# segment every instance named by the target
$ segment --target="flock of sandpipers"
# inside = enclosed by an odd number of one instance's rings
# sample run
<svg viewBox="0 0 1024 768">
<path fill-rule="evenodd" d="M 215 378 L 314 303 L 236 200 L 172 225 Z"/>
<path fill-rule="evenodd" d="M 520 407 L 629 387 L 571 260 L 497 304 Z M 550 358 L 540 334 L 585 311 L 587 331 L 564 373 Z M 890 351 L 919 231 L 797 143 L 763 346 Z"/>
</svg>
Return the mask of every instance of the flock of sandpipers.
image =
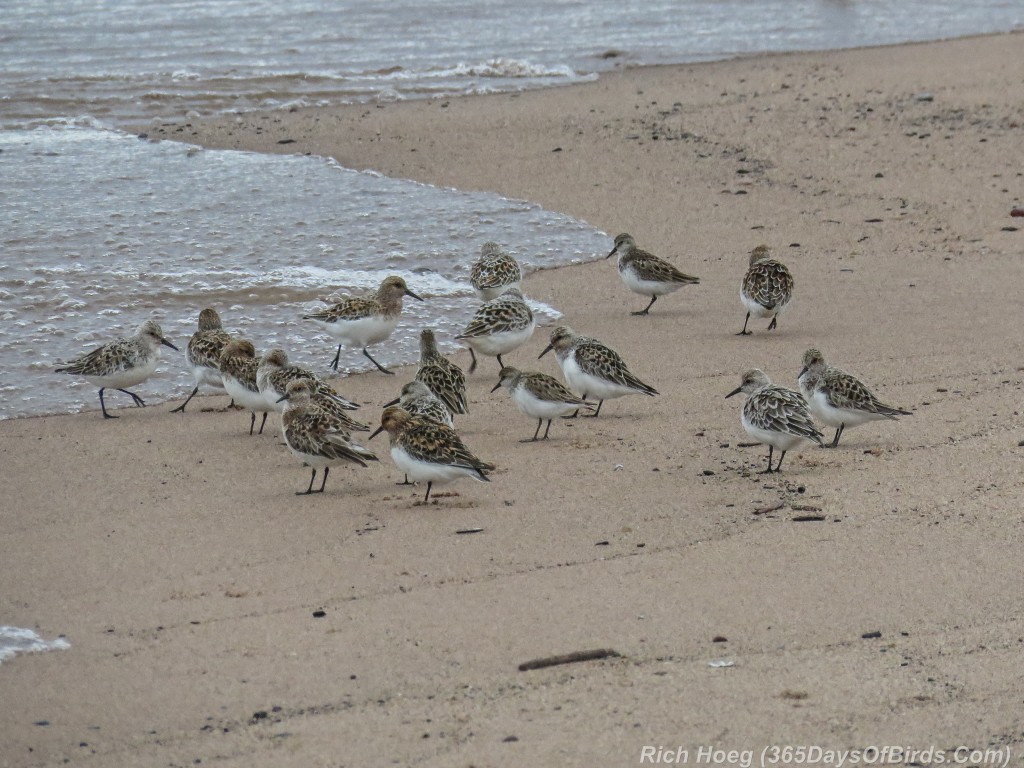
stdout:
<svg viewBox="0 0 1024 768">
<path fill-rule="evenodd" d="M 469 347 L 474 372 L 478 354 L 495 357 L 502 369 L 492 392 L 504 386 L 520 412 L 538 421 L 531 441 L 547 439 L 553 419 L 586 413 L 598 417 L 604 401 L 631 394 L 658 395 L 656 390 L 636 377 L 613 349 L 562 324 L 553 329 L 542 357 L 552 350 L 560 364 L 565 384 L 542 372 L 523 371 L 503 364 L 502 357 L 530 340 L 537 324 L 521 291 L 522 271 L 517 261 L 493 242 L 487 242 L 471 268 L 470 282 L 483 302 L 463 332 L 455 338 Z M 235 406 L 251 411 L 250 434 L 254 433 L 257 414 L 262 412 L 261 433 L 270 410 L 280 412 L 283 437 L 292 453 L 312 470 L 306 494 L 323 492 L 331 466 L 348 461 L 365 466 L 377 456 L 351 438 L 353 433 L 371 430 L 349 414 L 358 408 L 315 372 L 290 364 L 285 350 L 273 349 L 258 358 L 252 342 L 227 334 L 215 309 L 203 309 L 185 353 L 196 384 L 188 399 L 173 410 L 181 413 L 203 385 L 225 390 Z M 494 466 L 475 457 L 455 431 L 453 416 L 469 413 L 464 372 L 440 353 L 432 329 L 420 331 L 420 361 L 414 380 L 403 386 L 400 397 L 386 404 L 374 435 L 388 431 L 391 457 L 408 482 L 427 482 L 424 504 L 429 501 L 432 487 L 466 476 L 485 482 Z M 778 472 L 786 452 L 807 441 L 826 445 L 814 419 L 837 430 L 830 446 L 836 446 L 844 429 L 878 419 L 892 419 L 910 412 L 884 404 L 857 378 L 827 364 L 820 351 L 809 349 L 804 356 L 798 391 L 775 385 L 760 368 L 744 372 L 740 386 L 725 397 L 747 393 L 740 420 L 748 435 L 769 446 L 766 472 Z M 383 373 L 392 373 L 372 357 L 367 347 L 387 339 L 396 327 L 405 296 L 423 301 L 400 276 L 388 276 L 372 295 L 350 297 L 303 318 L 319 323 L 339 344 L 330 367 L 337 370 L 343 345 L 358 349 Z M 98 387 L 103 417 L 117 418 L 105 408 L 104 391 L 112 388 L 130 395 L 138 407 L 146 403 L 128 388 L 142 383 L 156 370 L 161 345 L 177 350 L 163 335 L 158 323 L 148 320 L 132 336 L 116 339 L 55 370 L 81 376 Z M 747 335 L 750 318 L 771 319 L 771 331 L 793 298 L 794 282 L 791 272 L 762 245 L 752 250 L 739 295 L 747 311 L 741 335 Z M 639 248 L 629 234 L 619 234 L 608 257 L 618 256 L 618 272 L 627 287 L 651 301 L 633 315 L 647 315 L 659 297 L 700 280 L 684 273 L 665 260 Z M 313 490 L 318 469 L 323 469 L 320 487 Z M 782 454 L 773 468 L 773 451 Z"/>
</svg>

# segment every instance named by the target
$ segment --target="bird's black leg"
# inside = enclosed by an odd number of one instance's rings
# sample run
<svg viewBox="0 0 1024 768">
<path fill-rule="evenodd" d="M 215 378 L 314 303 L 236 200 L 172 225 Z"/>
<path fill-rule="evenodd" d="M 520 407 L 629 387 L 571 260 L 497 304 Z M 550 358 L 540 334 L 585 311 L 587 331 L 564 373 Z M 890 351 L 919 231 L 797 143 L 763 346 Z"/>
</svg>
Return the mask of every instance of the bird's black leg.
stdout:
<svg viewBox="0 0 1024 768">
<path fill-rule="evenodd" d="M 519 442 L 532 442 L 537 441 L 540 428 L 544 420 L 540 418 L 538 420 L 538 424 L 533 437 L 528 439 L 523 439 Z"/>
<path fill-rule="evenodd" d="M 501 355 L 500 354 L 496 356 L 499 364 L 499 367 L 502 368 L 504 367 L 503 363 L 501 359 Z"/>
<path fill-rule="evenodd" d="M 768 331 L 774 330 L 777 326 L 777 315 L 775 315 L 767 329 Z"/>
<path fill-rule="evenodd" d="M 296 492 L 296 495 L 308 495 L 312 493 L 312 489 L 313 483 L 315 479 L 316 473 L 316 469 L 312 467 L 312 473 L 308 488 L 305 492 Z"/>
<path fill-rule="evenodd" d="M 178 413 L 176 412 L 184 413 L 185 408 L 190 400 L 197 394 L 199 387 L 197 384 L 186 401 L 176 408 L 172 409 L 171 413 Z"/>
<path fill-rule="evenodd" d="M 136 394 L 125 389 L 119 389 L 118 390 L 132 397 L 134 402 L 137 407 L 145 407 L 146 404 L 142 398 Z"/>
<path fill-rule="evenodd" d="M 396 483 L 396 485 L 414 485 L 414 483 L 410 482 L 407 475 L 406 473 L 404 481 L 400 483 Z"/>
<path fill-rule="evenodd" d="M 254 432 L 254 426 L 256 417 L 255 415 L 255 411 L 252 411 L 251 413 L 250 436 L 252 436 Z"/>
<path fill-rule="evenodd" d="M 432 487 L 432 481 L 428 481 L 427 489 L 426 494 L 424 500 L 424 504 L 428 503 Z"/>
<path fill-rule="evenodd" d="M 342 347 L 339 343 L 335 356 L 329 366 L 333 370 L 337 371 L 340 360 L 340 355 Z"/>
<path fill-rule="evenodd" d="M 323 470 L 323 477 L 321 486 L 318 493 L 323 493 L 325 488 L 326 482 L 329 472 L 329 466 L 325 466 Z"/>
<path fill-rule="evenodd" d="M 777 466 L 776 464 L 775 472 L 780 472 L 781 470 L 781 465 L 785 455 L 786 455 L 786 451 L 782 451 Z"/>
<path fill-rule="evenodd" d="M 548 433 L 550 429 L 552 419 L 548 419 L 547 426 L 544 433 L 543 440 L 547 440 L 548 438 Z"/>
<path fill-rule="evenodd" d="M 653 295 L 650 302 L 643 310 L 639 311 L 632 312 L 631 314 L 635 316 L 639 316 L 648 315 L 650 309 L 653 305 L 657 299 L 657 295 Z"/>
<path fill-rule="evenodd" d="M 468 370 L 469 373 L 473 373 L 477 366 L 477 359 L 474 351 L 472 347 L 469 347 L 469 351 L 471 356 L 471 364 Z"/>
<path fill-rule="evenodd" d="M 773 454 L 773 446 L 769 445 L 768 464 L 768 468 L 760 474 L 768 474 L 773 472 L 772 466 Z"/>
<path fill-rule="evenodd" d="M 845 427 L 843 422 L 836 431 L 835 435 L 830 447 L 835 448 L 838 444 L 842 433 Z"/>
<path fill-rule="evenodd" d="M 264 411 L 263 417 L 260 428 L 258 434 L 262 434 L 264 426 L 268 416 L 268 411 Z M 253 423 L 255 420 L 255 413 L 253 413 Z"/>
<path fill-rule="evenodd" d="M 747 331 L 747 325 L 749 321 L 750 315 L 749 310 L 746 316 L 744 325 L 742 331 L 735 335 L 750 335 L 750 332 Z"/>
<path fill-rule="evenodd" d="M 105 408 L 104 396 L 103 394 L 105 388 L 100 388 L 99 393 L 99 397 L 101 404 L 101 410 L 103 414 L 103 417 L 107 419 L 112 418 L 119 418 L 118 416 L 112 415 L 107 412 Z"/>
<path fill-rule="evenodd" d="M 382 372 L 389 375 L 394 375 L 394 372 L 384 367 L 369 354 L 368 350 L 364 347 L 362 351 L 365 356 Z"/>
<path fill-rule="evenodd" d="M 600 411 L 603 404 L 603 400 L 599 400 L 598 406 L 596 410 L 593 414 L 589 414 L 589 415 L 589 416 L 594 418 L 598 417 Z M 586 417 L 588 414 L 584 414 Z"/>
</svg>

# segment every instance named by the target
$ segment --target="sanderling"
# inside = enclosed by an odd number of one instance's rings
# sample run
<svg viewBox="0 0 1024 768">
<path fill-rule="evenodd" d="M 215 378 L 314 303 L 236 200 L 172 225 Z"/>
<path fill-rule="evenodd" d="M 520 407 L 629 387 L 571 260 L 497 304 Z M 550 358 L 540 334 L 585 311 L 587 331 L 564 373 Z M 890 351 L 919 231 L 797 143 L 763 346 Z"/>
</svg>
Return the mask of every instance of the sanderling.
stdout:
<svg viewBox="0 0 1024 768">
<path fill-rule="evenodd" d="M 618 271 L 625 285 L 632 291 L 641 295 L 650 297 L 650 302 L 643 310 L 631 312 L 634 315 L 647 315 L 658 297 L 673 292 L 684 285 L 699 284 L 699 278 L 684 274 L 673 265 L 663 259 L 637 247 L 634 238 L 625 232 L 615 237 L 613 249 L 606 258 L 618 254 Z"/>
<path fill-rule="evenodd" d="M 449 361 L 438 351 L 434 334 L 431 329 L 422 329 L 420 339 L 420 356 L 419 367 L 415 376 L 416 380 L 423 382 L 448 408 L 452 414 L 468 414 L 469 410 L 466 395 L 466 379 L 461 369 Z"/>
<path fill-rule="evenodd" d="M 199 314 L 198 329 L 191 337 L 187 347 L 186 358 L 194 376 L 195 386 L 189 396 L 182 404 L 171 411 L 183 413 L 188 403 L 198 392 L 201 384 L 224 390 L 219 368 L 219 358 L 224 346 L 231 341 L 231 337 L 223 328 L 220 316 L 214 308 L 204 308 Z"/>
<path fill-rule="evenodd" d="M 403 386 L 400 397 L 386 403 L 384 407 L 399 405 L 413 416 L 424 418 L 454 428 L 451 411 L 422 381 L 414 380 Z"/>
<path fill-rule="evenodd" d="M 391 455 L 397 467 L 414 481 L 427 481 L 427 489 L 423 504 L 428 502 L 433 484 L 445 484 L 462 477 L 470 477 L 479 481 L 490 481 L 486 473 L 494 469 L 494 465 L 482 461 L 473 455 L 451 427 L 413 416 L 399 406 L 391 406 L 383 410 L 380 427 L 370 437 L 374 436 L 385 430 L 389 433 Z"/>
<path fill-rule="evenodd" d="M 222 351 L 219 363 L 223 386 L 238 405 L 251 411 L 250 435 L 253 434 L 255 421 L 257 412 L 263 412 L 263 417 L 259 433 L 262 433 L 270 406 L 259 390 L 257 379 L 258 362 L 253 344 L 247 340 L 234 339 L 227 344 Z"/>
<path fill-rule="evenodd" d="M 298 379 L 290 382 L 280 399 L 286 403 L 282 417 L 282 432 L 286 443 L 293 454 L 311 468 L 312 472 L 308 488 L 305 492 L 296 492 L 297 496 L 314 493 L 313 486 L 318 467 L 323 469 L 322 485 L 316 493 L 323 493 L 330 466 L 346 461 L 353 462 L 365 467 L 367 461 L 378 461 L 376 455 L 368 449 L 352 442 L 343 422 L 337 420 L 333 414 L 321 408 L 313 401 L 315 384 L 309 379 Z"/>
<path fill-rule="evenodd" d="M 472 265 L 470 275 L 471 284 L 478 296 L 484 301 L 488 301 L 499 296 L 512 288 L 519 288 L 522 278 L 522 272 L 520 266 L 514 257 L 503 251 L 497 243 L 490 241 L 483 244 L 480 257 Z"/>
<path fill-rule="evenodd" d="M 322 326 L 338 343 L 338 348 L 330 367 L 337 371 L 342 345 L 361 347 L 364 355 L 381 371 L 387 374 L 393 373 L 378 362 L 368 353 L 367 346 L 384 340 L 390 336 L 397 324 L 402 310 L 402 298 L 407 295 L 420 301 L 424 300 L 408 288 L 403 278 L 393 275 L 384 279 L 376 292 L 371 296 L 347 298 L 328 308 L 302 317 L 318 321 Z"/>
<path fill-rule="evenodd" d="M 898 415 L 909 416 L 911 412 L 882 403 L 859 378 L 827 364 L 821 352 L 816 349 L 808 349 L 803 356 L 803 367 L 799 376 L 799 385 L 810 411 L 817 420 L 836 429 L 834 439 L 827 447 L 836 447 L 845 428 L 858 426 L 871 421 L 886 419 L 895 420 Z"/>
<path fill-rule="evenodd" d="M 277 348 L 266 352 L 259 362 L 257 369 L 257 386 L 271 407 L 278 412 L 283 411 L 284 405 L 280 398 L 285 393 L 288 382 L 300 379 L 309 379 L 314 385 L 314 395 L 335 401 L 336 407 L 342 410 L 356 410 L 360 406 L 343 397 L 327 382 L 310 370 L 290 364 L 287 354 L 283 349 Z"/>
<path fill-rule="evenodd" d="M 740 295 L 741 301 L 748 310 L 743 329 L 736 335 L 749 335 L 747 325 L 752 314 L 755 318 L 773 317 L 768 330 L 776 329 L 778 316 L 787 308 L 793 296 L 794 280 L 788 268 L 780 262 L 771 258 L 767 245 L 760 245 L 751 250 L 749 267 L 742 281 Z"/>
<path fill-rule="evenodd" d="M 743 374 L 741 385 L 725 396 L 729 398 L 741 392 L 747 393 L 748 397 L 741 411 L 741 423 L 746 432 L 757 441 L 769 445 L 768 467 L 765 473 L 779 472 L 786 452 L 806 441 L 812 441 L 822 446 L 822 433 L 816 428 L 808 411 L 807 403 L 801 394 L 790 389 L 772 384 L 768 376 L 759 369 L 750 369 Z M 772 457 L 774 447 L 782 451 L 777 466 L 772 470 Z"/>
<path fill-rule="evenodd" d="M 539 358 L 554 349 L 568 386 L 579 393 L 584 400 L 590 398 L 599 400 L 594 417 L 598 416 L 604 400 L 640 393 L 653 396 L 658 394 L 657 390 L 640 380 L 630 372 L 626 364 L 615 351 L 593 338 L 579 335 L 567 326 L 557 326 L 551 333 L 549 345 L 540 353 Z"/>
<path fill-rule="evenodd" d="M 503 386 L 510 392 L 511 398 L 520 412 L 530 417 L 539 419 L 534 437 L 519 442 L 537 442 L 540 428 L 546 418 L 547 426 L 542 439 L 547 440 L 552 419 L 571 415 L 581 408 L 593 410 L 595 406 L 572 393 L 559 381 L 544 373 L 521 371 L 513 367 L 503 367 L 499 375 L 499 382 L 492 388 L 491 393 Z"/>
<path fill-rule="evenodd" d="M 479 307 L 464 331 L 455 339 L 465 341 L 470 349 L 472 360 L 469 370 L 470 374 L 475 370 L 477 363 L 475 352 L 496 357 L 499 365 L 503 367 L 501 356 L 517 348 L 526 342 L 532 335 L 536 325 L 533 313 L 519 290 L 512 288 L 496 298 L 486 302 Z"/>
<path fill-rule="evenodd" d="M 99 388 L 99 397 L 103 418 L 119 418 L 105 411 L 104 390 L 109 387 L 130 395 L 138 408 L 146 405 L 141 397 L 127 389 L 143 382 L 154 373 L 160 357 L 160 345 L 179 350 L 163 336 L 160 326 L 152 319 L 141 324 L 133 336 L 120 338 L 101 346 L 86 354 L 56 368 L 54 372 L 80 375 Z"/>
</svg>

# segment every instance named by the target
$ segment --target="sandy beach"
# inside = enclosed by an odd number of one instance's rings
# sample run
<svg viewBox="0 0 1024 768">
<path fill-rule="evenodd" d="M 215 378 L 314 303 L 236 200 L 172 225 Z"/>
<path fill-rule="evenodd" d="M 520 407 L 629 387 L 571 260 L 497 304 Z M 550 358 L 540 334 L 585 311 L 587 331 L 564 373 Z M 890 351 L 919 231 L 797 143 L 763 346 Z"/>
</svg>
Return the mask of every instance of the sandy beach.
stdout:
<svg viewBox="0 0 1024 768">
<path fill-rule="evenodd" d="M 621 766 L 641 764 L 644 746 L 686 750 L 691 765 L 701 749 L 750 750 L 755 764 L 773 745 L 854 751 L 893 744 L 954 759 L 985 749 L 983 764 L 1024 765 L 1024 732 L 1020 720 L 1024 643 L 1022 341 L 1020 319 L 1024 221 L 1009 214 L 1024 204 L 1024 34 L 1012 34 L 876 49 L 770 56 L 708 64 L 622 70 L 590 84 L 518 94 L 315 109 L 140 127 L 138 131 L 215 148 L 330 155 L 349 168 L 533 201 L 614 234 L 624 232 L 702 281 L 657 301 L 649 317 L 631 317 L 647 300 L 625 289 L 611 260 L 533 273 L 523 292 L 560 310 L 572 328 L 610 344 L 660 394 L 607 401 L 599 418 L 554 423 L 548 442 L 521 443 L 537 426 L 493 388 L 499 366 L 486 357 L 470 380 L 471 414 L 456 423 L 475 454 L 498 465 L 489 485 L 462 480 L 420 507 L 423 489 L 403 487 L 382 435 L 371 442 L 380 465 L 334 469 L 324 495 L 298 498 L 310 475 L 281 443 L 278 417 L 251 438 L 247 412 L 221 412 L 226 396 L 197 398 L 182 417 L 165 405 L 117 410 L 122 419 L 105 423 L 98 413 L 2 421 L 0 619 L 70 641 L 70 650 L 15 658 L 0 665 L 0 766 L 274 766 Z M 744 447 L 739 398 L 724 399 L 751 366 L 792 388 L 810 346 L 913 416 L 847 430 L 837 450 L 791 451 L 780 475 L 763 475 L 766 447 Z M 743 338 L 739 285 L 751 249 L 764 242 L 797 279 L 793 305 L 770 334 L 762 320 Z M 408 368 L 336 380 L 370 423 L 415 371 Z M 545 327 L 505 363 L 558 375 Z M 612 649 L 620 656 L 520 672 L 523 661 L 591 649 Z"/>
</svg>

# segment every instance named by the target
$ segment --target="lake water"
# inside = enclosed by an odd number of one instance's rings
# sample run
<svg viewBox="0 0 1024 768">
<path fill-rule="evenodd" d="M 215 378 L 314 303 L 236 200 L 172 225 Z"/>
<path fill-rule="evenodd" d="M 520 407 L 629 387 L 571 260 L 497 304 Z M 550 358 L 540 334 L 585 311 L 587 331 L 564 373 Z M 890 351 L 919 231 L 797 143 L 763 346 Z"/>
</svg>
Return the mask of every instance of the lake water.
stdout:
<svg viewBox="0 0 1024 768">
<path fill-rule="evenodd" d="M 53 367 L 155 316 L 172 342 L 184 348 L 202 306 L 217 307 L 228 329 L 251 337 L 259 350 L 280 344 L 300 363 L 323 370 L 332 355 L 329 339 L 299 317 L 328 295 L 370 290 L 388 273 L 400 273 L 428 302 L 407 302 L 408 310 L 392 341 L 373 351 L 385 365 L 415 360 L 417 328 L 433 325 L 446 348 L 477 305 L 466 284 L 468 265 L 486 239 L 500 242 L 530 269 L 598 258 L 611 248 L 607 233 L 526 202 L 438 188 L 343 169 L 327 158 L 205 150 L 178 143 L 145 141 L 119 131 L 120 126 L 148 121 L 182 121 L 207 115 L 358 101 L 386 101 L 554 86 L 592 79 L 615 67 L 718 59 L 766 51 L 838 48 L 1011 30 L 1024 25 L 1024 3 L 1003 1 L 947 2 L 868 0 L 692 0 L 688 2 L 421 0 L 277 3 L 266 0 L 119 0 L 115 2 L 55 1 L 9 5 L 0 20 L 0 205 L 0 418 L 97 408 L 95 389 L 81 380 L 51 373 Z M 159 374 L 138 389 L 151 402 L 186 394 L 193 386 L 182 357 L 167 350 Z M 342 356 L 342 368 L 363 371 L 369 363 L 354 352 Z M 543 319 L 555 318 L 558 308 L 537 307 Z"/>
</svg>

